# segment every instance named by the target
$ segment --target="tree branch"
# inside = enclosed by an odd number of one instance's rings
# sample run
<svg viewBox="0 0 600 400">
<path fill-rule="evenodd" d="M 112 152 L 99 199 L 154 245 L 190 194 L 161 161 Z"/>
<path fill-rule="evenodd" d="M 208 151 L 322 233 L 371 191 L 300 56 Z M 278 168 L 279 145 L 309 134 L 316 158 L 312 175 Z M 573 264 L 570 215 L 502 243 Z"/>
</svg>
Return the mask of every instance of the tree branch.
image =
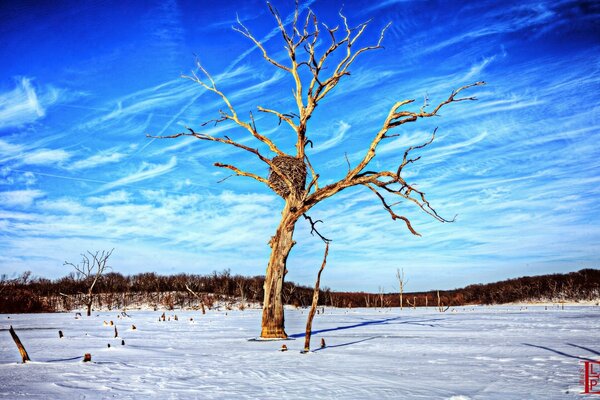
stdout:
<svg viewBox="0 0 600 400">
<path fill-rule="evenodd" d="M 388 212 L 393 220 L 400 219 L 404 221 L 407 227 L 412 234 L 418 236 L 422 236 L 418 232 L 414 230 L 409 219 L 403 216 L 397 214 L 393 211 L 391 206 L 387 203 L 384 197 L 375 189 L 369 184 L 364 185 L 369 188 L 380 200 L 383 206 Z"/>
<path fill-rule="evenodd" d="M 217 162 L 213 164 L 213 165 L 217 167 L 230 169 L 236 173 L 236 175 L 250 177 L 254 179 L 267 185 L 268 187 L 269 183 L 268 180 L 262 177 L 252 173 L 246 172 L 232 165 L 224 164 Z"/>
<path fill-rule="evenodd" d="M 244 121 L 240 120 L 237 113 L 229 100 L 225 94 L 217 88 L 215 82 L 211 76 L 201 64 L 199 61 L 196 61 L 197 66 L 204 74 L 210 82 L 210 86 L 206 83 L 193 72 L 191 77 L 183 75 L 183 77 L 191 80 L 199 84 L 206 89 L 220 96 L 227 106 L 229 110 L 229 114 L 222 111 L 220 111 L 222 118 L 214 122 L 218 122 L 225 120 L 231 120 L 248 131 L 254 137 L 268 146 L 270 150 L 279 155 L 285 155 L 269 138 L 258 133 L 255 126 Z"/>
<path fill-rule="evenodd" d="M 323 222 L 324 221 L 320 220 L 313 221 L 311 217 L 305 214 L 301 215 L 307 220 L 308 220 L 311 226 L 311 230 L 310 234 L 314 236 L 315 233 L 320 237 L 322 241 L 327 244 L 332 241 L 331 240 L 326 238 L 322 235 L 320 234 L 316 228 L 316 224 L 320 222 L 323 223 Z"/>
</svg>

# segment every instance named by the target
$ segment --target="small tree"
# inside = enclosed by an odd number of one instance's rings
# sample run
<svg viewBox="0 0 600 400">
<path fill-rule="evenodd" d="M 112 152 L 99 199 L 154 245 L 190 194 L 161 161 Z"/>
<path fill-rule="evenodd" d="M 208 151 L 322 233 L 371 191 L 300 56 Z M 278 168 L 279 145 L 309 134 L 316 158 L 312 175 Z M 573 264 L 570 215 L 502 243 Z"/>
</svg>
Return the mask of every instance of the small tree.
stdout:
<svg viewBox="0 0 600 400">
<path fill-rule="evenodd" d="M 84 303 L 87 308 L 87 316 L 91 316 L 91 312 L 94 296 L 93 291 L 96 284 L 102 275 L 111 268 L 106 264 L 114 249 L 107 251 L 97 251 L 93 253 L 88 250 L 87 254 L 82 254 L 82 259 L 81 263 L 76 265 L 72 263 L 65 261 L 63 265 L 70 266 L 76 270 L 77 279 L 85 283 L 88 286 L 87 293 L 80 292 L 84 297 Z"/>
<path fill-rule="evenodd" d="M 311 163 L 306 149 L 314 143 L 308 137 L 308 123 L 318 105 L 344 80 L 350 76 L 350 68 L 363 53 L 380 49 L 388 24 L 381 30 L 376 43 L 362 47 L 356 45 L 371 21 L 364 22 L 352 27 L 340 11 L 341 25 L 332 27 L 319 22 L 315 14 L 310 10 L 301 19 L 297 1 L 296 8 L 289 28 L 274 7 L 267 4 L 277 24 L 287 53 L 287 61 L 277 60 L 240 20 L 234 29 L 250 40 L 260 51 L 265 60 L 274 67 L 285 72 L 293 82 L 292 95 L 298 110 L 289 112 L 258 106 L 257 111 L 270 115 L 291 128 L 295 135 L 295 150 L 287 152 L 258 129 L 252 112 L 247 119 L 239 114 L 228 96 L 218 88 L 215 81 L 198 61 L 197 66 L 200 74 L 185 77 L 221 98 L 226 107 L 217 118 L 209 121 L 214 124 L 229 123 L 244 130 L 264 148 L 260 149 L 244 140 L 235 140 L 228 136 L 219 137 L 188 127 L 186 131 L 172 135 L 147 137 L 164 138 L 193 137 L 200 140 L 219 143 L 246 152 L 256 157 L 270 169 L 268 177 L 240 169 L 234 165 L 216 162 L 214 166 L 232 171 L 234 175 L 251 178 L 266 186 L 284 199 L 279 226 L 269 242 L 271 250 L 265 277 L 261 338 L 287 338 L 284 326 L 283 288 L 288 256 L 295 243 L 293 236 L 297 222 L 303 217 L 310 221 L 314 233 L 314 225 L 307 214 L 314 206 L 348 188 L 363 187 L 372 192 L 393 220 L 401 220 L 413 235 L 419 235 L 407 217 L 399 214 L 385 196 L 393 196 L 414 205 L 440 222 L 452 222 L 438 214 L 427 199 L 425 193 L 403 178 L 404 169 L 421 158 L 411 156 L 412 151 L 424 148 L 434 141 L 435 132 L 421 145 L 408 147 L 397 165 L 388 170 L 367 169 L 374 157 L 381 142 L 398 135 L 393 132 L 402 125 L 425 118 L 436 117 L 442 108 L 452 103 L 475 100 L 475 97 L 459 97 L 460 92 L 485 83 L 479 82 L 463 86 L 451 92 L 448 98 L 430 107 L 428 100 L 420 107 L 414 107 L 414 99 L 401 100 L 392 104 L 382 124 L 374 129 L 365 145 L 365 153 L 354 166 L 349 165 L 346 175 L 338 181 L 322 186 L 319 181 L 320 175 Z"/>
</svg>

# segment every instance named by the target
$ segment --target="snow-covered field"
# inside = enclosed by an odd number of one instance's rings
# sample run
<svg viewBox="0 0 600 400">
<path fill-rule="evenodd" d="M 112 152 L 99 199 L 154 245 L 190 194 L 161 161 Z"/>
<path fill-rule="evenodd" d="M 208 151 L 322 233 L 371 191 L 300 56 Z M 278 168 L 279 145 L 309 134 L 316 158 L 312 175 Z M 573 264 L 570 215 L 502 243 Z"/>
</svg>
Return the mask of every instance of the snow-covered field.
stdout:
<svg viewBox="0 0 600 400">
<path fill-rule="evenodd" d="M 286 331 L 297 340 L 279 341 L 247 341 L 259 333 L 260 310 L 230 311 L 210 311 L 203 315 L 197 311 L 170 311 L 171 321 L 158 322 L 162 311 L 130 311 L 131 318 L 118 318 L 118 312 L 94 313 L 92 317 L 75 318 L 75 313 L 0 315 L 0 397 L 10 399 L 70 399 L 89 398 L 308 399 L 561 399 L 595 397 L 581 394 L 579 371 L 583 360 L 600 360 L 600 306 L 567 306 L 564 310 L 540 307 L 457 307 L 454 312 L 439 313 L 434 309 L 329 309 L 314 318 L 312 344 L 316 351 L 301 355 L 306 310 L 286 310 Z M 13 325 L 33 361 L 24 365 L 8 331 L 9 325 Z M 82 363 L 83 353 L 92 353 L 92 363 Z M 114 339 L 114 327 L 103 324 L 113 320 L 120 336 Z M 319 350 L 320 338 L 325 338 L 327 347 Z M 279 351 L 283 343 L 290 349 L 286 352 Z M 65 338 L 59 339 L 58 330 L 64 331 Z"/>
</svg>

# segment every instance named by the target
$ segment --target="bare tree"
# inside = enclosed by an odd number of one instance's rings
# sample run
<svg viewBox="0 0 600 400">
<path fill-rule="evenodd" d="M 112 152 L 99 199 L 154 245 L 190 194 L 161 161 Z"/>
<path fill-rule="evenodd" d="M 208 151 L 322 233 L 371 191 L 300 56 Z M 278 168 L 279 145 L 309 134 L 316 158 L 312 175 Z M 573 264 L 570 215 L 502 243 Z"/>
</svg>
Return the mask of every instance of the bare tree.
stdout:
<svg viewBox="0 0 600 400">
<path fill-rule="evenodd" d="M 408 282 L 405 277 L 403 269 L 402 270 L 398 269 L 397 268 L 396 274 L 399 284 L 399 295 L 400 309 L 403 310 L 403 298 L 404 288 L 407 282 Z"/>
<path fill-rule="evenodd" d="M 110 268 L 106 263 L 114 250 L 113 248 L 109 251 L 97 251 L 93 253 L 88 250 L 87 254 L 82 254 L 82 259 L 81 263 L 76 265 L 72 263 L 65 261 L 63 265 L 70 266 L 75 269 L 78 278 L 89 284 L 87 293 L 80 293 L 84 295 L 84 302 L 87 308 L 87 316 L 90 316 L 94 297 L 93 292 L 95 286 L 100 277 Z"/>
<path fill-rule="evenodd" d="M 297 289 L 295 285 L 288 283 L 283 285 L 283 296 L 284 304 L 290 304 L 291 301 L 296 290 Z"/>
<path fill-rule="evenodd" d="M 292 95 L 298 110 L 291 112 L 257 106 L 258 112 L 269 114 L 292 129 L 295 135 L 295 150 L 288 153 L 257 129 L 253 113 L 246 118 L 240 115 L 228 96 L 219 89 L 210 74 L 197 61 L 198 72 L 186 77 L 221 98 L 226 107 L 217 118 L 201 125 L 226 123 L 240 127 L 256 140 L 263 150 L 248 144 L 246 140 L 234 140 L 228 135 L 220 137 L 198 131 L 189 126 L 186 131 L 171 135 L 147 137 L 164 138 L 193 137 L 200 140 L 215 142 L 247 152 L 267 165 L 270 172 L 267 177 L 241 169 L 235 165 L 217 162 L 213 165 L 232 171 L 233 175 L 249 177 L 265 185 L 282 197 L 285 201 L 277 230 L 269 242 L 271 252 L 265 277 L 261 338 L 286 338 L 282 292 L 288 256 L 294 244 L 293 235 L 297 222 L 304 216 L 311 224 L 311 232 L 320 236 L 307 213 L 318 203 L 346 189 L 359 186 L 370 190 L 393 220 L 401 220 L 412 234 L 419 235 L 408 218 L 397 213 L 393 207 L 398 203 L 390 203 L 386 195 L 411 203 L 440 222 L 454 221 L 440 216 L 427 199 L 425 193 L 403 178 L 403 170 L 421 157 L 412 157 L 412 151 L 424 148 L 434 140 L 435 132 L 423 144 L 407 148 L 396 166 L 389 170 L 375 170 L 367 169 L 382 141 L 398 135 L 392 132 L 402 125 L 426 118 L 438 116 L 441 109 L 452 103 L 475 100 L 475 97 L 458 97 L 459 93 L 484 83 L 478 82 L 458 88 L 450 93 L 449 97 L 432 106 L 427 103 L 420 107 L 414 106 L 415 99 L 400 100 L 392 104 L 381 126 L 375 129 L 363 155 L 354 166 L 349 165 L 346 175 L 338 181 L 321 186 L 319 181 L 320 175 L 310 161 L 306 149 L 314 143 L 307 136 L 308 123 L 317 107 L 336 87 L 340 82 L 350 76 L 350 68 L 362 54 L 382 48 L 382 41 L 389 24 L 382 29 L 375 44 L 362 47 L 356 45 L 371 21 L 364 22 L 352 27 L 340 11 L 341 25 L 332 28 L 319 22 L 315 14 L 309 9 L 302 17 L 297 2 L 291 25 L 287 27 L 276 8 L 268 5 L 279 29 L 287 54 L 287 61 L 280 61 L 268 52 L 263 42 L 257 39 L 240 20 L 234 29 L 253 42 L 267 62 L 288 74 L 294 82 Z M 263 154 L 267 147 L 270 154 Z"/>
</svg>

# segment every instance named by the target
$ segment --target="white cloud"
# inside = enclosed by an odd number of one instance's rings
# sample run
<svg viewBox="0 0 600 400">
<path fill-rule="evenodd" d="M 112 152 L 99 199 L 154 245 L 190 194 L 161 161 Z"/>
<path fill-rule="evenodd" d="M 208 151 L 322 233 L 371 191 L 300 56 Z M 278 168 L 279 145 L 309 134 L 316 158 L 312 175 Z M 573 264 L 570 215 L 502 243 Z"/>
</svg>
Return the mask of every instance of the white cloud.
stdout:
<svg viewBox="0 0 600 400">
<path fill-rule="evenodd" d="M 58 198 L 60 199 L 46 200 L 42 201 L 35 205 L 41 209 L 47 211 L 70 214 L 80 214 L 92 212 L 89 208 L 82 205 L 78 202 L 74 200 L 66 198 Z"/>
<path fill-rule="evenodd" d="M 36 199 L 43 197 L 45 193 L 39 190 L 31 190 L 20 190 L 14 191 L 0 192 L 0 203 L 3 206 L 14 207 L 12 206 L 26 207 L 30 206 Z"/>
<path fill-rule="evenodd" d="M 58 164 L 63 162 L 67 160 L 71 157 L 70 153 L 62 149 L 39 149 L 25 155 L 22 159 L 23 163 L 30 165 L 41 165 Z"/>
</svg>

